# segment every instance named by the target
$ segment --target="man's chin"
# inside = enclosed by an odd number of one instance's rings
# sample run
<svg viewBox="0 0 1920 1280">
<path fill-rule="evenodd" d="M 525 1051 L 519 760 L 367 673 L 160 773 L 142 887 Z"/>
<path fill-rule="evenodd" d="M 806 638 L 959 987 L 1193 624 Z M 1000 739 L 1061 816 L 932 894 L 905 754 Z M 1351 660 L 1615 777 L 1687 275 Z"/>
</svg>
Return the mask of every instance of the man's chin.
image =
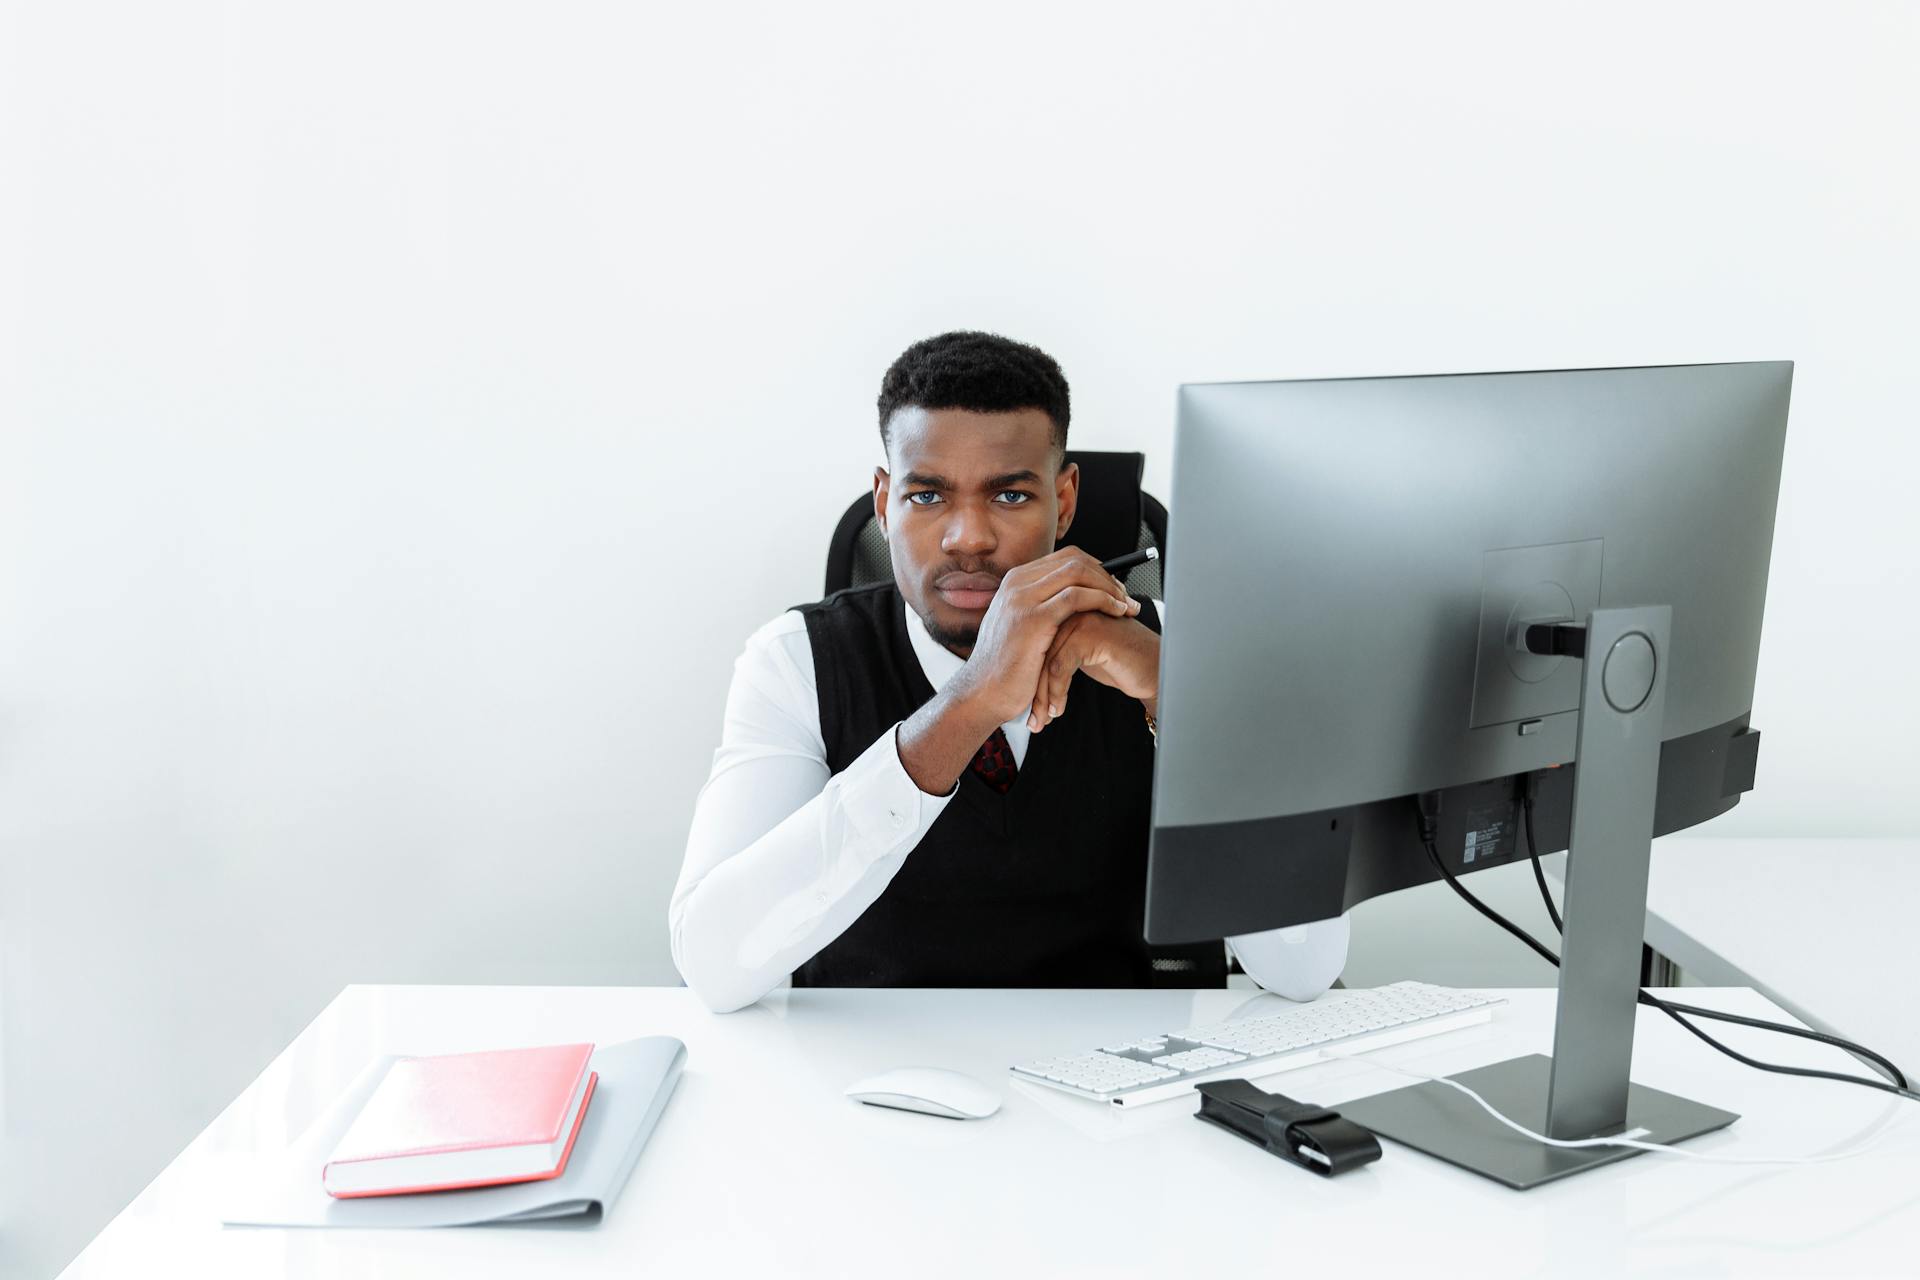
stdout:
<svg viewBox="0 0 1920 1280">
<path fill-rule="evenodd" d="M 971 650 L 978 640 L 979 627 L 977 622 L 947 623 L 935 616 L 923 615 L 922 620 L 930 637 L 944 647 L 955 650 Z"/>
</svg>

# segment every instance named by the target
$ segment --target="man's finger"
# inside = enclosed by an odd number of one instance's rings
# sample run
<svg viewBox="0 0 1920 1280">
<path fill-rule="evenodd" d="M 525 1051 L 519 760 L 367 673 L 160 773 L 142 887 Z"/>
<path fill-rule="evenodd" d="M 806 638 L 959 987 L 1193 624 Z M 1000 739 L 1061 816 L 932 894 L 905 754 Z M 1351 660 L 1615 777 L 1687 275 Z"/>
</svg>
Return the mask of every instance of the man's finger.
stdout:
<svg viewBox="0 0 1920 1280">
<path fill-rule="evenodd" d="M 1032 585 L 1046 596 L 1071 583 L 1078 583 L 1084 587 L 1094 587 L 1123 599 L 1127 596 L 1127 589 L 1118 583 L 1111 574 L 1090 560 L 1063 560 L 1042 574 Z"/>
<path fill-rule="evenodd" d="M 1029 728 L 1036 732 L 1044 728 L 1049 718 L 1049 709 L 1051 702 L 1051 681 L 1049 660 L 1043 659 L 1037 679 L 1030 709 Z"/>
<path fill-rule="evenodd" d="M 1097 643 L 1089 637 L 1087 629 L 1079 625 L 1086 615 L 1080 614 L 1069 620 L 1057 635 L 1053 648 L 1043 662 L 1032 710 L 1032 722 L 1036 728 L 1043 728 L 1064 713 L 1074 674 L 1083 668 L 1089 655 L 1097 650 Z"/>
<path fill-rule="evenodd" d="M 1131 599 L 1122 583 L 1082 552 L 1079 558 L 1064 560 L 1032 583 L 1031 587 L 1035 594 L 1045 599 L 1070 585 L 1076 584 L 1100 590 L 1123 601 Z"/>
<path fill-rule="evenodd" d="M 1042 660 L 1036 681 L 1035 690 L 1032 697 L 1028 722 L 1030 730 L 1037 732 L 1044 728 L 1049 718 L 1048 712 L 1051 701 L 1051 652 Z"/>
<path fill-rule="evenodd" d="M 1092 586 L 1073 585 L 1064 587 L 1046 599 L 1037 612 L 1058 623 L 1079 612 L 1101 612 L 1117 617 L 1132 617 L 1140 610 L 1139 601 L 1118 599 L 1106 591 Z"/>
<path fill-rule="evenodd" d="M 1084 647 L 1091 613 L 1080 613 L 1064 622 L 1057 632 L 1051 649 L 1043 660 L 1036 695 L 1039 723 L 1043 727 L 1058 716 L 1057 706 L 1061 705 L 1064 684 L 1069 683 L 1080 659 L 1076 656 Z"/>
</svg>

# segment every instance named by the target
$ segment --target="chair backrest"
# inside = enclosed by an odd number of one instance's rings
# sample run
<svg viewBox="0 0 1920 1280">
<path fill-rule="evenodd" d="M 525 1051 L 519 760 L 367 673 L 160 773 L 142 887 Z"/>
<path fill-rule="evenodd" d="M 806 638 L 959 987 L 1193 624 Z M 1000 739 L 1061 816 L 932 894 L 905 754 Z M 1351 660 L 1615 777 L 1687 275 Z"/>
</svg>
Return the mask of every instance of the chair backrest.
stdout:
<svg viewBox="0 0 1920 1280">
<path fill-rule="evenodd" d="M 1167 514 L 1163 504 L 1140 488 L 1145 456 L 1137 452 L 1067 451 L 1065 459 L 1078 465 L 1081 471 L 1079 506 L 1063 544 L 1079 546 L 1102 561 L 1153 545 L 1165 556 Z M 824 594 L 893 578 L 889 544 L 874 515 L 870 491 L 855 499 L 843 514 L 833 534 L 828 551 Z M 1151 561 L 1132 570 L 1125 582 L 1130 593 L 1158 600 L 1162 597 L 1161 561 Z"/>
</svg>

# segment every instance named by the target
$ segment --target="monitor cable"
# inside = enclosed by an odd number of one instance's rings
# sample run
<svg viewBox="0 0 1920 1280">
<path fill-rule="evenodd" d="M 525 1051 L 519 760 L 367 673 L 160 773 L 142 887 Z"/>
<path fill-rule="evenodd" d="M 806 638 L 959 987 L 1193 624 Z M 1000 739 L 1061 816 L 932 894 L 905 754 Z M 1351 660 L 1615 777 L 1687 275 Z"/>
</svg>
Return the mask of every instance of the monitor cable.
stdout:
<svg viewBox="0 0 1920 1280">
<path fill-rule="evenodd" d="M 1865 1046 L 1816 1030 L 1663 1000 L 1643 990 L 1641 1002 L 1661 1009 L 1686 1025 L 1676 1014 L 1689 1014 L 1799 1037 L 1831 1045 L 1877 1064 L 1896 1089 L 1910 1089 L 1910 1081 L 1891 1060 Z M 1523 828 L 1535 879 L 1548 915 L 1557 933 L 1564 933 L 1563 922 L 1547 885 L 1534 828 L 1534 776 L 1528 774 L 1522 800 Z"/>
<path fill-rule="evenodd" d="M 1908 1087 L 1907 1077 L 1886 1057 L 1842 1039 L 1824 1033 L 1662 1000 L 1641 988 L 1636 995 L 1639 1003 L 1661 1010 L 1690 1033 L 1721 1052 L 1750 1067 L 1775 1073 L 1841 1081 L 1892 1093 L 1909 1100 L 1920 1101 L 1920 1093 Z M 1747 1056 L 1717 1040 L 1688 1020 L 1686 1014 L 1795 1035 L 1830 1044 L 1881 1064 L 1893 1075 L 1894 1083 L 1844 1073 L 1770 1063 Z M 1439 793 L 1429 792 L 1420 794 L 1418 817 L 1420 839 L 1427 856 L 1455 893 L 1486 918 L 1517 938 L 1557 969 L 1561 962 L 1558 955 L 1472 894 L 1446 866 L 1437 849 L 1436 832 L 1439 803 Z M 1544 874 L 1531 833 L 1531 797 L 1522 800 L 1530 856 L 1533 861 L 1537 882 L 1545 890 Z M 1548 909 L 1557 929 L 1562 922 L 1548 895 Z"/>
</svg>

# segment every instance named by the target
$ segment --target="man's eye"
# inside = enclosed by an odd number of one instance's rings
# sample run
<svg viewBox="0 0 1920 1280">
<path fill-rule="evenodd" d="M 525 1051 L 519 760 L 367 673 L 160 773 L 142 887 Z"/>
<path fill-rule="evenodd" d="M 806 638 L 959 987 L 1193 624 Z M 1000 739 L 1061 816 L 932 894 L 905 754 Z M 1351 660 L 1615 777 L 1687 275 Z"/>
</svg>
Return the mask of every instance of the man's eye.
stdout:
<svg viewBox="0 0 1920 1280">
<path fill-rule="evenodd" d="M 925 506 L 931 505 L 939 499 L 939 494 L 932 491 L 919 491 L 908 494 L 906 500 L 909 504 Z M 920 501 L 925 498 L 929 501 Z"/>
<path fill-rule="evenodd" d="M 1004 491 L 996 496 L 1008 505 L 1024 505 L 1032 500 L 1032 495 L 1018 491 Z"/>
</svg>

